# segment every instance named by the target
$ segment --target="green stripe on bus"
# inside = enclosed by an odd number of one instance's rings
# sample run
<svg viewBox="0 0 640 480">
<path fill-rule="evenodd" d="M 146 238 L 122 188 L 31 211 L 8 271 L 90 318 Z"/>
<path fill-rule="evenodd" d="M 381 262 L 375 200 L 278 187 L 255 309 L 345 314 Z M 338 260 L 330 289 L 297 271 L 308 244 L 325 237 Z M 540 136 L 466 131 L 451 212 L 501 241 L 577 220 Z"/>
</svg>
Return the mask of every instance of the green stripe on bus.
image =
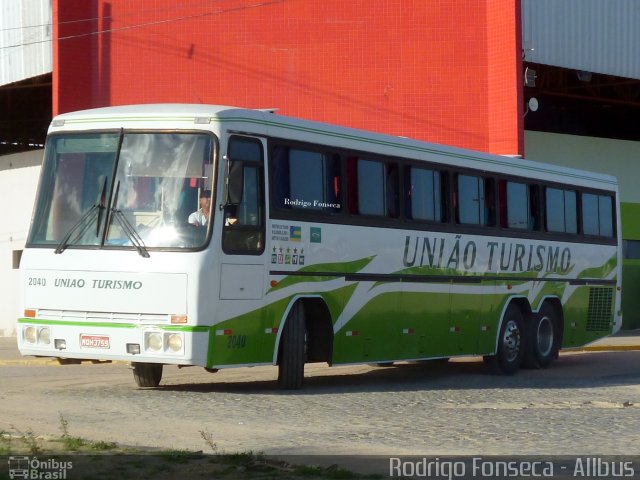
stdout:
<svg viewBox="0 0 640 480">
<path fill-rule="evenodd" d="M 191 332 L 194 333 L 209 333 L 212 327 L 206 326 L 180 326 L 173 325 L 169 326 L 159 326 L 160 330 L 171 331 Z"/>
<path fill-rule="evenodd" d="M 53 320 L 41 319 L 23 318 L 19 318 L 17 323 L 25 323 L 37 325 L 49 325 L 72 326 L 106 327 L 119 328 L 135 328 L 138 326 L 134 324 L 124 323 L 91 322 L 81 321 L 73 321 Z"/>
<path fill-rule="evenodd" d="M 18 323 L 38 325 L 78 326 L 88 327 L 109 328 L 135 328 L 147 326 L 152 326 L 167 331 L 196 332 L 209 332 L 211 327 L 205 326 L 183 326 L 169 325 L 171 326 L 158 325 L 122 323 L 95 322 L 79 321 L 55 320 L 24 318 L 19 318 Z"/>
</svg>

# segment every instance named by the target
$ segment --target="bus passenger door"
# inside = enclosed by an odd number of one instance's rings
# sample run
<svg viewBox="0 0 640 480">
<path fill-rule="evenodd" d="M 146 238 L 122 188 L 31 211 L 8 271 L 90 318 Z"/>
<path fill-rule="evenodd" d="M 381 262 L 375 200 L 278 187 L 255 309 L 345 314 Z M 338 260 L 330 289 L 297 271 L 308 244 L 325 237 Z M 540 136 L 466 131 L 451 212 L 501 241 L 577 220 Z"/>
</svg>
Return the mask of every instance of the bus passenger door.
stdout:
<svg viewBox="0 0 640 480">
<path fill-rule="evenodd" d="M 215 330 L 214 364 L 245 364 L 270 362 L 272 352 L 263 353 L 262 342 L 264 331 L 263 297 L 266 290 L 265 253 L 265 219 L 264 154 L 265 145 L 261 139 L 247 136 L 234 135 L 229 138 L 226 160 L 226 198 L 222 199 L 223 220 L 221 244 L 222 248 L 220 271 L 219 309 L 216 316 L 218 320 Z"/>
</svg>

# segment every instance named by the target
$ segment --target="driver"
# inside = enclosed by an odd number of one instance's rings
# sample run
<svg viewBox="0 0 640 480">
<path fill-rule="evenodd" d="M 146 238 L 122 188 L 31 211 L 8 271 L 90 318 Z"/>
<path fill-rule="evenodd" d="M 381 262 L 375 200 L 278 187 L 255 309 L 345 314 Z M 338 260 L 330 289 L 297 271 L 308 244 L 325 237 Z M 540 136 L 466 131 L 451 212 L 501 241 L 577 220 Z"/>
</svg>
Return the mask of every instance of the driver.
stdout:
<svg viewBox="0 0 640 480">
<path fill-rule="evenodd" d="M 202 191 L 200 195 L 199 203 L 200 207 L 198 210 L 190 214 L 188 218 L 188 223 L 195 226 L 206 226 L 209 221 L 210 212 L 211 208 L 211 191 Z"/>
</svg>

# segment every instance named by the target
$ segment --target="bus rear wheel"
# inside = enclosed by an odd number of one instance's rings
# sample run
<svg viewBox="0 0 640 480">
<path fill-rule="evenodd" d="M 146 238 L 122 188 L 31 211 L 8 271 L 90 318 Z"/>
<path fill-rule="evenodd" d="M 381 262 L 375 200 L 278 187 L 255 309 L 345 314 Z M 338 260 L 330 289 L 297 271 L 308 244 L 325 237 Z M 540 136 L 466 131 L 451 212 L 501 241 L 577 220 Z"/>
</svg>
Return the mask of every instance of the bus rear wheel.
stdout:
<svg viewBox="0 0 640 480">
<path fill-rule="evenodd" d="M 157 387 L 161 381 L 163 370 L 163 364 L 133 362 L 132 364 L 134 380 L 139 387 Z"/>
<path fill-rule="evenodd" d="M 545 303 L 541 308 L 537 315 L 533 317 L 529 327 L 528 346 L 525 358 L 525 365 L 530 368 L 547 368 L 557 356 L 559 349 L 559 327 L 556 312 L 552 305 Z"/>
<path fill-rule="evenodd" d="M 497 350 L 495 355 L 485 357 L 485 361 L 491 368 L 500 373 L 511 375 L 516 373 L 519 369 L 523 361 L 524 355 L 524 318 L 520 309 L 512 303 L 507 309 L 505 313 L 498 338 Z"/>
<path fill-rule="evenodd" d="M 293 390 L 302 388 L 304 374 L 304 367 L 306 359 L 306 330 L 304 308 L 302 302 L 297 302 L 293 307 L 287 318 L 282 334 L 278 366 L 278 381 L 279 385 L 282 389 Z"/>
</svg>

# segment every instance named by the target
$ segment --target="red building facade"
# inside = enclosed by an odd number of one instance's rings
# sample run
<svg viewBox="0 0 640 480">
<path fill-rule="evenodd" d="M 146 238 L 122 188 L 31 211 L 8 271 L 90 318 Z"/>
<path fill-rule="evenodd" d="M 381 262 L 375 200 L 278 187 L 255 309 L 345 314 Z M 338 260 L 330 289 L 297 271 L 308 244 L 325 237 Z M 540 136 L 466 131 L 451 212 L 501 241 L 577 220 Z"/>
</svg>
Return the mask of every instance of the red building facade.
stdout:
<svg viewBox="0 0 640 480">
<path fill-rule="evenodd" d="M 521 154 L 523 138 L 521 89 L 520 0 L 227 0 L 213 1 L 191 0 L 54 0 L 53 114 L 94 107 L 138 103 L 179 102 L 222 104 L 254 108 L 278 108 L 282 114 L 502 154 Z"/>
</svg>

